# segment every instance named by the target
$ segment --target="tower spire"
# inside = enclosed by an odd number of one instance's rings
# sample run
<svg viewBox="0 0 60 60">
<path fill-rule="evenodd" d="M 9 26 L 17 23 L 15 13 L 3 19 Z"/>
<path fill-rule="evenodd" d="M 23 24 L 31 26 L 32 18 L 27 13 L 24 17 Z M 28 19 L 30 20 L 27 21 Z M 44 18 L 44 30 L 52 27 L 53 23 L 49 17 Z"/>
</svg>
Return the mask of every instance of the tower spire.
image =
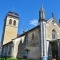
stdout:
<svg viewBox="0 0 60 60">
<path fill-rule="evenodd" d="M 41 55 L 41 60 L 48 60 L 47 57 L 47 48 L 46 50 L 47 47 L 46 42 L 47 44 L 46 35 L 46 25 L 45 12 L 43 6 L 42 6 L 39 12 L 39 17 L 40 23 L 39 21 L 40 25 L 40 45 L 41 43 L 40 47 Z"/>
<path fill-rule="evenodd" d="M 39 12 L 39 18 L 40 20 L 45 19 L 45 11 L 42 5 L 41 8 Z"/>
</svg>

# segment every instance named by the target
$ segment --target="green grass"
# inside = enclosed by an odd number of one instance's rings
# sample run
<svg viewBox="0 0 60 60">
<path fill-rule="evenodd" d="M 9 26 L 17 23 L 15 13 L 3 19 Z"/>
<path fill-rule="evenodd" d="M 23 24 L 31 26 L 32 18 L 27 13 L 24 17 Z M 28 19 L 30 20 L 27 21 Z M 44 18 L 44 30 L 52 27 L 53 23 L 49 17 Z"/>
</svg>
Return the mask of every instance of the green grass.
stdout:
<svg viewBox="0 0 60 60">
<path fill-rule="evenodd" d="M 27 60 L 25 59 L 21 59 L 9 58 L 5 58 L 7 59 L 3 58 L 0 58 L 0 60 Z M 32 59 L 27 59 L 30 60 L 34 60 Z"/>
<path fill-rule="evenodd" d="M 0 58 L 0 60 L 5 60 L 5 58 Z"/>
<path fill-rule="evenodd" d="M 20 59 L 8 58 L 4 59 L 6 58 L 0 58 L 0 60 L 27 60 L 25 59 Z"/>
</svg>

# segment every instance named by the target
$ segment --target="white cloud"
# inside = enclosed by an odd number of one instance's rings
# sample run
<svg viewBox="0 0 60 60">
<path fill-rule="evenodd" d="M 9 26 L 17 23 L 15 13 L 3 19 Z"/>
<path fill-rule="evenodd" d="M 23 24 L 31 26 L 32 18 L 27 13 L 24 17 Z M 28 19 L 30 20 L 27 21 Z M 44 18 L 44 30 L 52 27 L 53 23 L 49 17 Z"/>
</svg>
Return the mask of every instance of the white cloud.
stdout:
<svg viewBox="0 0 60 60">
<path fill-rule="evenodd" d="M 36 26 L 38 25 L 38 20 L 36 19 L 34 19 L 30 21 L 30 24 Z"/>
</svg>

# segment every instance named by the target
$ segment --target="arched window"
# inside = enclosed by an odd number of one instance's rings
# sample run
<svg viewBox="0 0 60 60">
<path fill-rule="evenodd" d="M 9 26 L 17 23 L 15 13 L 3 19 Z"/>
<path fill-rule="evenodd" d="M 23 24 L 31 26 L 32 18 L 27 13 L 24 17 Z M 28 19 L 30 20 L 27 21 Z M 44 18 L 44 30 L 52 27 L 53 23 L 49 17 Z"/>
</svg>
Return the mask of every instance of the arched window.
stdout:
<svg viewBox="0 0 60 60">
<path fill-rule="evenodd" d="M 14 19 L 13 24 L 14 25 L 16 25 L 16 21 Z"/>
<path fill-rule="evenodd" d="M 34 39 L 34 34 L 32 32 L 32 39 Z"/>
<path fill-rule="evenodd" d="M 57 34 L 55 30 L 53 28 L 52 33 L 52 39 L 57 39 Z"/>
<path fill-rule="evenodd" d="M 10 24 L 12 24 L 12 20 L 10 18 L 9 23 Z"/>
</svg>

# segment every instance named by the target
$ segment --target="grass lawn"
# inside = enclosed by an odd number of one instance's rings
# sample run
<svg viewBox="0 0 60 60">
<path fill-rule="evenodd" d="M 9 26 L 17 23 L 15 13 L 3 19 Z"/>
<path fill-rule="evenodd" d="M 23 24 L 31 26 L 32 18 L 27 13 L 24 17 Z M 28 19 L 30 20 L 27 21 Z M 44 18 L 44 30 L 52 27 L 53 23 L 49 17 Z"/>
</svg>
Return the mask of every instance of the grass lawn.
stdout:
<svg viewBox="0 0 60 60">
<path fill-rule="evenodd" d="M 25 59 L 20 59 L 8 58 L 4 59 L 6 58 L 0 58 L 0 60 L 27 60 Z"/>
<path fill-rule="evenodd" d="M 0 58 L 0 60 L 27 60 L 25 59 L 20 59 L 8 58 Z M 35 60 L 33 59 L 27 59 L 30 60 Z"/>
</svg>

